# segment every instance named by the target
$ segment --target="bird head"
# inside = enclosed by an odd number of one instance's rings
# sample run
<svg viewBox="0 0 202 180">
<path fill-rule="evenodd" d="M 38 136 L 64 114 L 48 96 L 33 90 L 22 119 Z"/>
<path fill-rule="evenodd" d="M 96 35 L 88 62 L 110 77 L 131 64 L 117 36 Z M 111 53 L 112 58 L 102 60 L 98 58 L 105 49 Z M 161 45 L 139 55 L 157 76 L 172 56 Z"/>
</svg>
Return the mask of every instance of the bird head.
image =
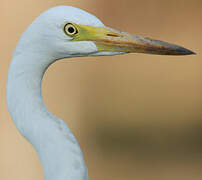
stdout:
<svg viewBox="0 0 202 180">
<path fill-rule="evenodd" d="M 40 51 L 41 54 L 45 53 L 53 56 L 56 58 L 72 57 L 81 56 L 89 56 L 112 55 L 127 53 L 143 53 L 163 55 L 189 55 L 195 53 L 180 46 L 161 41 L 143 37 L 136 35 L 132 35 L 128 33 L 116 30 L 105 26 L 98 18 L 91 14 L 80 9 L 68 6 L 59 6 L 50 9 L 46 11 L 42 14 L 32 23 L 24 34 L 21 39 L 25 39 L 20 41 L 21 47 L 29 49 L 33 51 Z"/>
</svg>

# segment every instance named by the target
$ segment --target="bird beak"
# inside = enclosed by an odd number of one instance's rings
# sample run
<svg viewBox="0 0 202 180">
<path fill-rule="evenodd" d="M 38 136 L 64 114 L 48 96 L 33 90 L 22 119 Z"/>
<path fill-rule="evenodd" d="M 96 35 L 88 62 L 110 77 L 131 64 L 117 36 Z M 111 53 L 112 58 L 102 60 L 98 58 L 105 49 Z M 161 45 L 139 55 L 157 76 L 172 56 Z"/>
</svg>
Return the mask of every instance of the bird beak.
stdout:
<svg viewBox="0 0 202 180">
<path fill-rule="evenodd" d="M 189 50 L 177 45 L 168 43 L 163 41 L 155 40 L 149 38 L 145 38 L 141 36 L 136 35 L 132 35 L 128 33 L 120 31 L 105 27 L 96 27 L 80 25 L 78 26 L 77 26 L 80 33 L 78 33 L 79 35 L 74 39 L 77 40 L 82 40 L 89 41 L 87 40 L 93 41 L 96 45 L 99 51 L 123 52 L 128 53 L 145 53 L 149 54 L 168 55 L 188 55 L 195 54 L 195 53 Z"/>
</svg>

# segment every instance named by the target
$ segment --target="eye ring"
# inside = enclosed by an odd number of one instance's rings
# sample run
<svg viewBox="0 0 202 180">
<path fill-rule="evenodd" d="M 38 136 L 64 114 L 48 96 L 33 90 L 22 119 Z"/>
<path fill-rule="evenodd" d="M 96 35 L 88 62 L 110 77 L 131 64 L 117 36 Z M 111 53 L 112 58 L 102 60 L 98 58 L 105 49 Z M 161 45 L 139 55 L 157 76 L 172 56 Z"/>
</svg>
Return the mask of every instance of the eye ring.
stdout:
<svg viewBox="0 0 202 180">
<path fill-rule="evenodd" d="M 71 23 L 67 23 L 64 27 L 64 31 L 67 35 L 72 36 L 73 36 L 78 33 L 78 31 L 76 27 L 72 24 Z"/>
</svg>

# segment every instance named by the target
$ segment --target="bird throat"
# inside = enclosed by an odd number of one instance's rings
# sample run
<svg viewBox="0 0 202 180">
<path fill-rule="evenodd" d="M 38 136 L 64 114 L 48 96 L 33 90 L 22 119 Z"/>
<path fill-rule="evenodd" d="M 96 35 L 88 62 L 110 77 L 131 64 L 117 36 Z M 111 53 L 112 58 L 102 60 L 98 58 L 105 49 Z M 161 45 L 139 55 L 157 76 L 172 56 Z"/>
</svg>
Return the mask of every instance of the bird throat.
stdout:
<svg viewBox="0 0 202 180">
<path fill-rule="evenodd" d="M 43 167 L 45 180 L 55 180 L 80 179 L 87 179 L 87 170 L 83 158 L 82 152 L 76 139 L 64 121 L 50 113 L 43 102 L 41 92 L 41 84 L 43 76 L 46 70 L 52 63 L 56 61 L 54 58 L 44 56 L 40 54 L 32 53 L 16 53 L 14 56 L 10 66 L 7 85 L 7 102 L 9 111 L 16 126 L 19 131 L 34 147 L 39 157 Z"/>
</svg>

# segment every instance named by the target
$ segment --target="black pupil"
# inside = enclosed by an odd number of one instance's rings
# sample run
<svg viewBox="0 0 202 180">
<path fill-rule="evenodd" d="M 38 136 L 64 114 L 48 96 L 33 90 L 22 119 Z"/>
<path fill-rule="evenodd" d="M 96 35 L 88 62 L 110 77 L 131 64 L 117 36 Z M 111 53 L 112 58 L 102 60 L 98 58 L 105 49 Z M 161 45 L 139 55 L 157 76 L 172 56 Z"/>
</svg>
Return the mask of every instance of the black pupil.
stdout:
<svg viewBox="0 0 202 180">
<path fill-rule="evenodd" d="M 68 27 L 68 32 L 70 33 L 74 33 L 75 31 L 76 30 L 72 27 Z"/>
</svg>

